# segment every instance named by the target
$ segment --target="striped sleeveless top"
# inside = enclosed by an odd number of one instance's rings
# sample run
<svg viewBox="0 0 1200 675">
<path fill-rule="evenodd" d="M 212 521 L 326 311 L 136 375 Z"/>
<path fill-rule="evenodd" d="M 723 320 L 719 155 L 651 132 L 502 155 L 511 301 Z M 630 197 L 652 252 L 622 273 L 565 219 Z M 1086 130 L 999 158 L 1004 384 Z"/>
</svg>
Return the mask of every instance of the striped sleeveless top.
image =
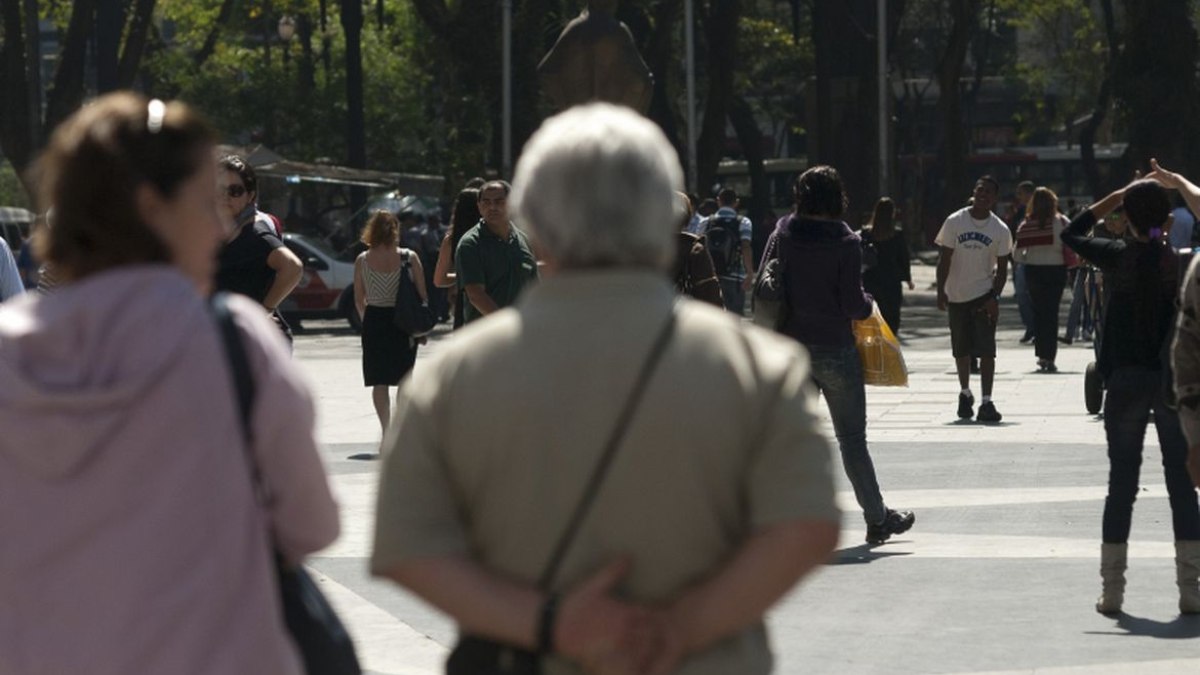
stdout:
<svg viewBox="0 0 1200 675">
<path fill-rule="evenodd" d="M 363 276 L 367 306 L 394 307 L 400 279 L 407 264 L 407 256 L 405 256 L 403 264 L 394 271 L 389 273 L 381 273 L 370 268 L 364 261 L 363 266 Z"/>
</svg>

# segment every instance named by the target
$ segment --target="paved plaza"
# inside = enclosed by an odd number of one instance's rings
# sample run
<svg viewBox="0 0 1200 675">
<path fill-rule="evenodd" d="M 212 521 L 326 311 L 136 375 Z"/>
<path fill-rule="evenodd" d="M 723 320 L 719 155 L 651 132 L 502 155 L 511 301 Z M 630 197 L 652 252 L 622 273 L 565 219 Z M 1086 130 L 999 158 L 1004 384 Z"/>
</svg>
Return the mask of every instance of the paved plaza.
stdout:
<svg viewBox="0 0 1200 675">
<path fill-rule="evenodd" d="M 839 498 L 846 512 L 836 557 L 773 610 L 769 618 L 779 673 L 1200 673 L 1200 618 L 1178 616 L 1170 517 L 1156 443 L 1149 444 L 1133 526 L 1125 614 L 1109 619 L 1091 609 L 1099 590 L 1100 519 L 1107 471 L 1102 421 L 1084 411 L 1083 371 L 1092 358 L 1090 343 L 1061 348 L 1057 374 L 1038 374 L 1032 348 L 1019 345 L 1015 302 L 1006 297 L 1002 309 L 995 401 L 1005 419 L 995 426 L 956 420 L 957 385 L 943 316 L 933 304 L 933 266 L 913 267 L 918 290 L 907 294 L 903 332 L 911 386 L 901 389 L 868 388 L 868 438 L 888 506 L 916 511 L 913 530 L 878 548 L 863 545 L 865 529 L 844 475 L 838 470 Z M 367 388 L 362 387 L 358 338 L 336 324 L 314 323 L 296 339 L 296 358 L 309 377 L 318 398 L 320 442 L 342 510 L 342 538 L 309 561 L 356 638 L 364 667 L 371 673 L 399 675 L 440 673 L 444 657 L 455 636 L 453 624 L 396 586 L 367 576 L 377 463 L 351 457 L 375 451 L 380 437 Z M 449 336 L 440 335 L 422 350 L 417 369 Z"/>
</svg>

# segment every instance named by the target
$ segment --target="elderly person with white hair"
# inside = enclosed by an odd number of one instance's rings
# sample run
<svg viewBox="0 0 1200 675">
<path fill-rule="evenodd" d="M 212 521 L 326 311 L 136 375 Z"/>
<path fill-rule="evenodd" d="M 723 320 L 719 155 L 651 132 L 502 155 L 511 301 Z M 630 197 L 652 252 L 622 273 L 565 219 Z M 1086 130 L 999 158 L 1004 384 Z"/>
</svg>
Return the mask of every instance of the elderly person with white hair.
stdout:
<svg viewBox="0 0 1200 675">
<path fill-rule="evenodd" d="M 518 222 L 533 234 L 547 260 L 547 275 L 515 304 L 464 329 L 404 385 L 385 442 L 371 572 L 397 581 L 454 618 L 463 634 L 448 663 L 448 672 L 480 672 L 496 661 L 536 664 L 549 675 L 589 672 L 768 673 L 773 665 L 762 617 L 768 608 L 833 551 L 839 533 L 829 446 L 814 423 L 807 357 L 795 342 L 742 323 L 708 304 L 676 299 L 667 274 L 672 262 L 678 219 L 673 191 L 683 182 L 677 156 L 656 125 L 627 109 L 597 102 L 550 118 L 530 140 L 516 169 L 512 198 Z M 730 412 L 697 417 L 701 407 Z"/>
</svg>

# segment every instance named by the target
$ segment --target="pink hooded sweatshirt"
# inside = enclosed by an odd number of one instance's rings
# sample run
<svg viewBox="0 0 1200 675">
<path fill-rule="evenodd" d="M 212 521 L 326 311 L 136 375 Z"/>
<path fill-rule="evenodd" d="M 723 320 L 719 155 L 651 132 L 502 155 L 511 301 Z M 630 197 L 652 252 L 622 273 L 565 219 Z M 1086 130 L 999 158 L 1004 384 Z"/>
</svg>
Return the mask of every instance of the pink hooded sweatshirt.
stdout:
<svg viewBox="0 0 1200 675">
<path fill-rule="evenodd" d="M 270 495 L 268 510 L 255 502 L 228 365 L 214 321 L 194 287 L 171 266 L 137 266 L 93 275 L 44 297 L 29 295 L 0 306 L 0 674 L 290 674 L 302 672 L 298 656 L 283 624 L 270 554 L 268 527 L 287 558 L 294 561 L 331 543 L 338 534 L 337 512 L 315 444 L 312 402 L 277 331 L 261 309 L 242 297 L 231 302 L 258 389 L 253 424 L 256 457 Z"/>
</svg>

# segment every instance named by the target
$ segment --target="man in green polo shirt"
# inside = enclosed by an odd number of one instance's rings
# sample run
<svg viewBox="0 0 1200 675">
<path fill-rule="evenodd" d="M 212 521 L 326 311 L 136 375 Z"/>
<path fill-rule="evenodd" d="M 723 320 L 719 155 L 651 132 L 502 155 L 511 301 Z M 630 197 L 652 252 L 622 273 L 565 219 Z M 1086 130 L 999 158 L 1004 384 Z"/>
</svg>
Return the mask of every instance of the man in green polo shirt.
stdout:
<svg viewBox="0 0 1200 675">
<path fill-rule="evenodd" d="M 478 200 L 481 221 L 463 235 L 456 250 L 455 258 L 457 281 L 463 287 L 467 300 L 464 310 L 465 323 L 513 304 L 523 287 L 538 276 L 536 260 L 526 234 L 514 226 L 509 220 L 507 202 L 510 185 L 504 181 L 490 181 L 480 189 Z"/>
</svg>

